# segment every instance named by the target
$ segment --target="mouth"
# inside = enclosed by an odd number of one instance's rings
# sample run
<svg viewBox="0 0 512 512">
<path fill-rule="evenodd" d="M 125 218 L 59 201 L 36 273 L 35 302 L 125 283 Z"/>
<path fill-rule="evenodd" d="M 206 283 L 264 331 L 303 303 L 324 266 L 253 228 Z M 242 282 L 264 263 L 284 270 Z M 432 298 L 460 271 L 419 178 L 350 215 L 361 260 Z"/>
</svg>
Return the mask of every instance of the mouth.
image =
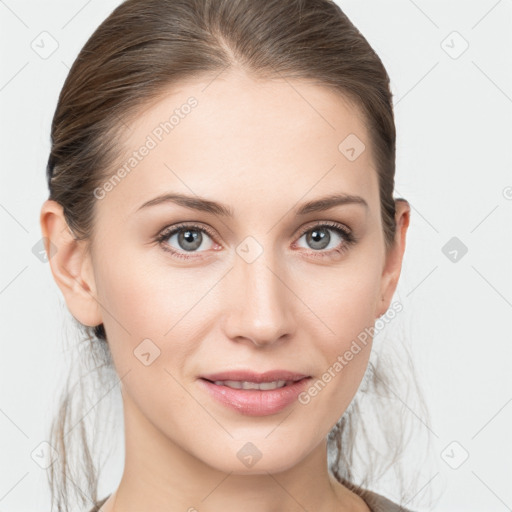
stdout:
<svg viewBox="0 0 512 512">
<path fill-rule="evenodd" d="M 251 416 L 264 416 L 278 413 L 291 405 L 310 380 L 311 376 L 283 370 L 276 370 L 263 373 L 258 373 L 247 371 L 226 372 L 201 376 L 198 380 L 201 385 L 215 401 L 239 413 Z"/>
</svg>

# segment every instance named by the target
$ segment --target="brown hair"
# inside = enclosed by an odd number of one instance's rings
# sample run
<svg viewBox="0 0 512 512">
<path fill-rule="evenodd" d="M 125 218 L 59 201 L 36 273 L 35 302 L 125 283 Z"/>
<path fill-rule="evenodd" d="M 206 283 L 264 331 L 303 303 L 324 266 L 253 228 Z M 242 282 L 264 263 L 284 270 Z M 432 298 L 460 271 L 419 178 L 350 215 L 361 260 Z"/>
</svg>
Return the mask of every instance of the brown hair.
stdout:
<svg viewBox="0 0 512 512">
<path fill-rule="evenodd" d="M 308 80 L 336 91 L 359 108 L 368 129 L 370 149 L 377 169 L 384 236 L 387 249 L 392 246 L 395 235 L 395 201 L 393 197 L 395 166 L 395 126 L 388 75 L 381 61 L 367 41 L 337 5 L 331 0 L 126 0 L 96 29 L 78 55 L 61 90 L 51 128 L 51 149 L 47 166 L 49 197 L 62 205 L 66 221 L 78 240 L 91 240 L 95 220 L 95 189 L 103 184 L 122 153 L 121 137 L 125 120 L 136 116 L 141 107 L 156 99 L 171 86 L 181 81 L 215 74 L 237 66 L 257 78 L 285 77 Z M 71 423 L 73 392 L 65 389 L 59 411 L 52 425 L 51 440 L 62 456 L 49 469 L 52 498 L 59 510 L 67 510 L 69 480 L 84 505 L 89 501 L 80 494 L 85 493 L 92 501 L 97 502 L 98 475 L 92 459 L 85 429 L 80 422 L 82 472 L 85 476 L 87 489 L 77 492 L 76 476 L 71 477 L 67 448 L 71 443 L 64 433 L 66 424 Z M 362 415 L 356 397 L 329 436 L 329 444 L 334 454 L 329 467 L 339 481 L 363 495 L 362 485 L 371 482 L 369 476 L 375 468 L 365 467 L 367 476 L 356 480 L 352 471 L 354 438 L 365 430 L 357 427 Z M 89 348 L 100 363 L 95 370 L 112 368 L 105 331 L 102 324 L 93 328 L 85 328 Z M 395 381 L 370 362 L 366 391 L 376 390 L 380 404 L 389 393 L 386 389 Z M 404 434 L 399 427 L 387 445 L 389 452 L 384 455 L 389 464 L 395 464 L 403 450 Z"/>
</svg>

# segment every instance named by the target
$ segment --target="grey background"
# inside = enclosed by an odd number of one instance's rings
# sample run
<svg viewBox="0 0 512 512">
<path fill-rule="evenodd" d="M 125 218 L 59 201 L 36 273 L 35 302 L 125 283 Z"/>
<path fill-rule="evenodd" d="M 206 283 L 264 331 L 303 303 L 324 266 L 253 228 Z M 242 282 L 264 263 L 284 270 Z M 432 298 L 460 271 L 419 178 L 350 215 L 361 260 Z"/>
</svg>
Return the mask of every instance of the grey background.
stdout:
<svg viewBox="0 0 512 512">
<path fill-rule="evenodd" d="M 396 194 L 410 200 L 412 213 L 403 271 L 397 294 L 403 303 L 410 346 L 432 416 L 428 428 L 411 405 L 410 412 L 420 429 L 428 429 L 433 461 L 429 468 L 410 464 L 410 471 L 419 473 L 419 486 L 410 495 L 432 492 L 440 496 L 431 510 L 499 512 L 512 509 L 512 454 L 511 318 L 512 304 L 511 240 L 512 198 L 512 1 L 343 0 L 338 2 L 381 57 L 391 77 L 398 135 Z M 2 332 L 0 366 L 0 511 L 49 510 L 45 474 L 30 455 L 46 438 L 46 431 L 67 366 L 66 355 L 74 335 L 62 295 L 53 280 L 48 263 L 40 261 L 32 251 L 40 240 L 39 211 L 47 195 L 45 173 L 51 120 L 61 86 L 76 55 L 91 33 L 119 2 L 111 0 L 70 1 L 0 0 L 0 35 L 2 62 L 0 73 L 1 144 L 0 227 L 1 231 L 0 304 Z M 119 479 L 123 455 L 118 452 L 103 486 L 109 493 Z M 454 469 L 467 454 L 467 460 Z"/>
</svg>

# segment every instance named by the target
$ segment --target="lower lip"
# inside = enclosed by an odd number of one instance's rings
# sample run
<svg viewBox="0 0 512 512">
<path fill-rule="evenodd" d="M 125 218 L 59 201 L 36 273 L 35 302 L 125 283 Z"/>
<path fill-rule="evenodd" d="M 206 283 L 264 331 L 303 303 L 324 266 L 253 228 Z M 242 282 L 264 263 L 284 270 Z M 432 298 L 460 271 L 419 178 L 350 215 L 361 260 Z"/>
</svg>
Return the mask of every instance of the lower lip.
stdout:
<svg viewBox="0 0 512 512">
<path fill-rule="evenodd" d="M 204 386 L 213 398 L 224 405 L 242 414 L 250 416 L 264 416 L 279 413 L 296 401 L 299 394 L 303 391 L 310 379 L 309 377 L 296 382 L 293 384 L 272 390 L 254 390 L 234 389 L 226 386 L 218 385 L 204 379 L 199 379 L 200 385 Z"/>
</svg>

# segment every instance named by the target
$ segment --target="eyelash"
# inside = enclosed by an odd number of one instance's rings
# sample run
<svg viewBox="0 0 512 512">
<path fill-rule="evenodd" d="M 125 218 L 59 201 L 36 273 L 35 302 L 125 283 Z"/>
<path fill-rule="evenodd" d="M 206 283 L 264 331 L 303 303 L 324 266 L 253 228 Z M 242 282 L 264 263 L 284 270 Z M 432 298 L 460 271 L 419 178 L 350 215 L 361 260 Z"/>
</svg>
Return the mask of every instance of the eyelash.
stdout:
<svg viewBox="0 0 512 512">
<path fill-rule="evenodd" d="M 329 228 L 344 238 L 343 246 L 327 251 L 311 251 L 315 257 L 325 258 L 326 257 L 332 257 L 336 254 L 340 255 L 345 253 L 349 247 L 357 242 L 356 237 L 348 230 L 337 223 L 329 222 L 320 222 L 317 224 L 309 227 L 300 233 L 299 239 L 307 233 L 319 228 Z M 175 257 L 186 260 L 196 258 L 196 256 L 188 256 L 181 252 L 169 248 L 169 245 L 165 243 L 168 238 L 181 231 L 187 229 L 200 231 L 207 234 L 213 239 L 216 238 L 209 228 L 195 224 L 183 223 L 175 226 L 166 228 L 157 236 L 155 240 L 166 252 L 170 252 Z"/>
</svg>

